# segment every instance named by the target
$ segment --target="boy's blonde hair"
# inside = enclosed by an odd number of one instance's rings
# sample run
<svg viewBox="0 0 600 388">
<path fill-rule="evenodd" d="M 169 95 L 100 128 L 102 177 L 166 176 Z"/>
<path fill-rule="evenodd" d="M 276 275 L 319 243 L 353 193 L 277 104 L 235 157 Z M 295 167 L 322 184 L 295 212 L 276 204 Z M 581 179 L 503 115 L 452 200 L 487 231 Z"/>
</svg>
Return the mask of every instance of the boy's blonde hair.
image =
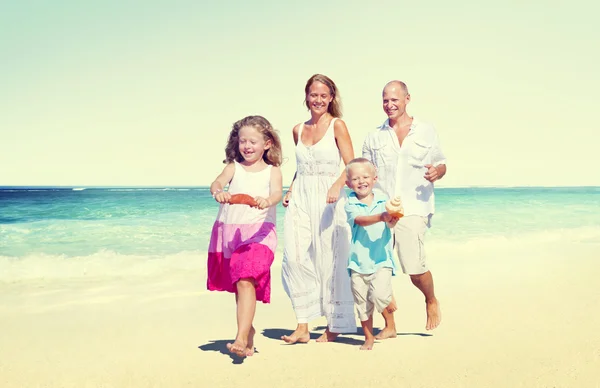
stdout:
<svg viewBox="0 0 600 388">
<path fill-rule="evenodd" d="M 348 179 L 350 171 L 353 165 L 361 164 L 370 166 L 370 168 L 374 176 L 378 175 L 377 174 L 377 171 L 375 166 L 374 165 L 370 160 L 363 157 L 359 157 L 353 159 L 347 164 L 345 169 L 346 173 L 346 176 Z"/>
</svg>

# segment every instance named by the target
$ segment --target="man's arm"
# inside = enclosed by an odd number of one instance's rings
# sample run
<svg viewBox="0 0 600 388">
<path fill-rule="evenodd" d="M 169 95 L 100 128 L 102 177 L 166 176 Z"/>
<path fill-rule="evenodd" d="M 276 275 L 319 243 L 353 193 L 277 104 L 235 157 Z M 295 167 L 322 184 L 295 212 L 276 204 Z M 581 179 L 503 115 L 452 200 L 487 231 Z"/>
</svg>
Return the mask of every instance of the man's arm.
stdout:
<svg viewBox="0 0 600 388">
<path fill-rule="evenodd" d="M 444 154 L 441 149 L 438 136 L 434 129 L 431 153 L 431 164 L 424 165 L 428 170 L 424 177 L 432 183 L 444 177 L 446 173 L 447 169 L 446 164 L 446 158 Z"/>
</svg>

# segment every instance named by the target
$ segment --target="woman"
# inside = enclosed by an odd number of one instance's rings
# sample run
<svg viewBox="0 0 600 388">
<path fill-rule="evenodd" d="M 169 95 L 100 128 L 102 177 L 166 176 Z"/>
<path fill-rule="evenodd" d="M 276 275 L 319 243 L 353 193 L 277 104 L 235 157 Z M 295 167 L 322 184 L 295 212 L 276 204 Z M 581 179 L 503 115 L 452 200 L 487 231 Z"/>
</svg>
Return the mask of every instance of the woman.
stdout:
<svg viewBox="0 0 600 388">
<path fill-rule="evenodd" d="M 339 333 L 356 331 L 353 300 L 347 268 L 350 231 L 344 210 L 346 195 L 344 189 L 345 173 L 340 171 L 340 158 L 345 164 L 354 158 L 353 146 L 346 125 L 341 119 L 341 105 L 337 87 L 331 79 L 321 74 L 315 74 L 307 82 L 305 88 L 305 102 L 312 118 L 293 127 L 293 136 L 296 147 L 297 170 L 289 190 L 283 198 L 283 205 L 287 207 L 284 219 L 284 256 L 282 266 L 282 276 L 284 287 L 291 300 L 297 319 L 297 329 L 289 336 L 281 336 L 286 343 L 306 342 L 310 340 L 308 322 L 323 315 L 327 318 L 327 329 L 317 342 L 333 341 Z"/>
</svg>

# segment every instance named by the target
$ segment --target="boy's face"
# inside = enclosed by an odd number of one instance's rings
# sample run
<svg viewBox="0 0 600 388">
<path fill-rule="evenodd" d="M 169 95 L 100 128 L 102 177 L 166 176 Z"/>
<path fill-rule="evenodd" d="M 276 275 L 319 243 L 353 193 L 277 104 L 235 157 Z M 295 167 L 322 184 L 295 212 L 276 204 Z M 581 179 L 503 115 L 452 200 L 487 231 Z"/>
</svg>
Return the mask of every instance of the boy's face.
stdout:
<svg viewBox="0 0 600 388">
<path fill-rule="evenodd" d="M 371 194 L 373 189 L 374 183 L 378 180 L 373 166 L 365 163 L 361 163 L 359 164 L 353 164 L 349 169 L 346 183 L 348 187 L 354 191 L 359 199 L 363 199 Z"/>
</svg>

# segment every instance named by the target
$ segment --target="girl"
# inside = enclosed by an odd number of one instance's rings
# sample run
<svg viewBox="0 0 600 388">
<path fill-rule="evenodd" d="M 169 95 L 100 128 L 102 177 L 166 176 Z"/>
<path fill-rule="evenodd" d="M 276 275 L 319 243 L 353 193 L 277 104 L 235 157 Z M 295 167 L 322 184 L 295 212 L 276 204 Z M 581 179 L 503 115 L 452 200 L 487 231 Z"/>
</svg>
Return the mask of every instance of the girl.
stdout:
<svg viewBox="0 0 600 388">
<path fill-rule="evenodd" d="M 277 242 L 275 225 L 276 221 L 276 204 L 282 199 L 282 179 L 280 167 L 282 159 L 280 138 L 269 122 L 261 116 L 249 116 L 234 123 L 226 147 L 225 168 L 210 186 L 210 190 L 215 200 L 221 204 L 217 219 L 212 230 L 207 263 L 208 272 L 207 289 L 214 291 L 228 291 L 236 294 L 237 314 L 237 334 L 234 342 L 226 345 L 229 351 L 241 357 L 252 356 L 254 352 L 253 342 L 255 330 L 252 324 L 257 300 L 266 303 L 270 303 L 270 267 L 273 261 Z M 247 194 L 255 198 L 256 204 L 255 208 L 240 204 L 230 204 L 231 195 L 238 193 Z M 228 191 L 222 190 L 229 184 Z"/>
</svg>

